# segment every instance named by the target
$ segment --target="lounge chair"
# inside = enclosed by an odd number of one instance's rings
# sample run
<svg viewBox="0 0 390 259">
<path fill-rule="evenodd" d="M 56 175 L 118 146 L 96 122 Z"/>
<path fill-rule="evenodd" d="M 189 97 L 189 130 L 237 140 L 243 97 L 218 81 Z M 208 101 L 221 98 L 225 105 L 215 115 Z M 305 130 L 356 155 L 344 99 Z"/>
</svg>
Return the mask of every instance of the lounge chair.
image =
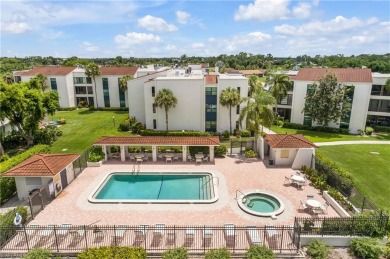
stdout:
<svg viewBox="0 0 390 259">
<path fill-rule="evenodd" d="M 165 224 L 156 224 L 154 228 L 153 235 L 153 237 L 151 246 L 156 247 L 160 246 L 161 242 L 163 238 L 163 236 L 165 232 Z"/>
<path fill-rule="evenodd" d="M 322 204 L 320 208 L 322 212 L 322 213 L 327 214 L 328 212 L 327 213 L 328 208 L 330 205 L 327 201 L 323 206 Z"/>
<path fill-rule="evenodd" d="M 65 238 L 69 233 L 69 231 L 72 226 L 72 224 L 65 223 L 63 224 L 59 227 L 56 230 L 56 234 L 60 237 L 61 237 Z"/>
<path fill-rule="evenodd" d="M 49 225 L 44 229 L 39 231 L 37 235 L 41 237 L 35 245 L 35 247 L 44 247 L 48 242 L 48 241 L 53 234 L 54 233 L 55 225 Z"/>
<path fill-rule="evenodd" d="M 139 246 L 146 240 L 146 236 L 148 231 L 149 225 L 141 225 L 134 231 L 135 235 L 135 239 L 133 245 L 134 246 Z"/>
<path fill-rule="evenodd" d="M 270 248 L 274 250 L 278 249 L 279 242 L 279 238 L 280 234 L 278 232 L 275 228 L 274 226 L 266 226 L 265 229 L 265 236 L 267 240 L 269 248 Z"/>
<path fill-rule="evenodd" d="M 255 226 L 248 226 L 246 231 L 248 240 L 250 245 L 258 245 L 262 244 L 259 231 Z"/>
<path fill-rule="evenodd" d="M 175 245 L 176 237 L 176 235 L 174 230 L 168 230 L 167 234 L 166 235 L 166 244 L 167 246 L 171 246 Z"/>
<path fill-rule="evenodd" d="M 126 225 L 119 225 L 115 227 L 115 234 L 114 238 L 116 238 L 116 242 L 118 242 L 118 240 L 123 240 L 127 230 L 128 230 L 128 226 Z"/>
<path fill-rule="evenodd" d="M 234 224 L 225 224 L 224 227 L 224 235 L 227 247 L 234 247 L 235 245 L 235 236 L 236 238 L 235 232 L 235 228 Z"/>
<path fill-rule="evenodd" d="M 187 228 L 185 232 L 185 236 L 184 245 L 186 247 L 191 247 L 193 245 L 195 236 L 195 229 L 193 228 Z"/>
<path fill-rule="evenodd" d="M 211 228 L 209 228 L 205 227 L 203 230 L 203 246 L 206 247 L 210 247 L 212 243 L 213 232 Z"/>
</svg>

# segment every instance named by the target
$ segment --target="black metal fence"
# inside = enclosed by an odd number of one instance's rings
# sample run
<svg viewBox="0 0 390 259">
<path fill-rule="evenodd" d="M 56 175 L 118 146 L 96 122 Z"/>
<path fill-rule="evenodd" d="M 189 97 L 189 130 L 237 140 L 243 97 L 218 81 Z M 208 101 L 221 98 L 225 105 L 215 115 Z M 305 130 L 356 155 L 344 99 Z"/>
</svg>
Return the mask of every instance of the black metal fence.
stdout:
<svg viewBox="0 0 390 259">
<path fill-rule="evenodd" d="M 239 140 L 241 139 L 234 140 L 233 139 L 226 141 L 222 141 L 222 144 L 226 146 L 228 150 L 228 154 L 230 155 L 237 154 L 244 154 L 246 150 L 251 149 L 251 150 L 255 150 L 256 146 L 255 145 L 255 140 L 251 139 L 245 140 Z"/>
<path fill-rule="evenodd" d="M 338 190 L 347 200 L 351 204 L 357 209 L 361 212 L 366 211 L 364 210 L 371 211 L 376 211 L 380 212 L 381 210 L 373 203 L 367 199 L 364 195 L 360 194 L 358 190 L 352 185 L 347 183 L 328 166 L 315 156 L 313 158 L 315 165 L 315 170 L 321 175 L 325 175 L 325 178 L 328 185 Z"/>
<path fill-rule="evenodd" d="M 1 248 L 4 253 L 21 252 L 25 252 L 38 247 L 45 248 L 57 253 L 79 252 L 92 247 L 108 246 L 112 245 L 121 246 L 131 246 L 142 247 L 149 253 L 161 253 L 167 249 L 185 246 L 190 253 L 201 254 L 206 252 L 211 249 L 226 247 L 233 253 L 245 253 L 248 248 L 252 245 L 264 245 L 272 249 L 277 253 L 297 253 L 299 248 L 299 230 L 294 231 L 294 227 L 288 226 L 275 226 L 269 227 L 224 225 L 226 226 L 166 226 L 162 224 L 158 224 L 151 226 L 146 225 L 134 226 L 123 225 L 109 226 L 76 226 L 66 224 L 59 226 L 50 225 L 46 226 L 36 226 L 32 225 L 23 227 L 14 226 L 0 229 L 2 233 L 8 233 L 4 237 L 7 241 Z"/>
<path fill-rule="evenodd" d="M 386 215 L 382 214 L 376 217 L 361 217 L 357 216 L 349 218 L 325 218 L 327 217 L 319 218 L 295 218 L 295 223 L 294 225 L 296 229 L 300 229 L 300 233 L 303 235 L 307 234 L 310 235 L 319 235 L 324 236 L 328 235 L 343 236 L 360 236 L 379 237 L 384 235 L 386 231 L 386 227 L 388 223 L 389 217 Z"/>
<path fill-rule="evenodd" d="M 81 153 L 79 158 L 73 162 L 73 167 L 75 178 L 87 167 L 88 155 L 91 148 L 89 148 L 82 153 Z"/>
</svg>

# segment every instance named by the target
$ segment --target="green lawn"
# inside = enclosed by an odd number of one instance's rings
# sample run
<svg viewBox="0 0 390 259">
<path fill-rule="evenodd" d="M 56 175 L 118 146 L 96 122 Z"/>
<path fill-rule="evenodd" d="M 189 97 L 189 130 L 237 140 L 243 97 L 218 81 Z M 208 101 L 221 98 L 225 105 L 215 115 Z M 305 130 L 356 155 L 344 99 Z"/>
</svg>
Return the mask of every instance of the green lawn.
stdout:
<svg viewBox="0 0 390 259">
<path fill-rule="evenodd" d="M 83 110 L 67 111 L 56 112 L 53 118 L 58 119 L 62 118 L 66 119 L 66 124 L 61 126 L 59 129 L 63 131 L 63 136 L 58 139 L 52 146 L 51 151 L 53 153 L 80 153 L 89 147 L 98 139 L 102 136 L 128 136 L 131 134 L 127 132 L 121 132 L 117 130 L 118 126 L 127 116 L 129 112 L 105 111 L 91 111 L 84 109 Z M 115 128 L 113 121 L 113 115 L 115 118 Z"/>
<path fill-rule="evenodd" d="M 390 209 L 390 149 L 390 145 L 381 145 L 377 144 L 369 145 L 355 145 L 322 146 L 316 151 L 324 155 L 353 174 L 355 181 L 356 188 L 364 195 L 382 209 Z M 380 154 L 373 154 L 369 152 L 377 152 Z"/>
<path fill-rule="evenodd" d="M 279 134 L 302 134 L 309 140 L 313 142 L 327 142 L 338 141 L 361 140 L 390 140 L 390 134 L 378 134 L 380 135 L 374 137 L 368 136 L 352 135 L 348 135 L 329 133 L 313 131 L 292 129 L 284 128 L 276 126 L 272 126 L 271 130 Z"/>
</svg>

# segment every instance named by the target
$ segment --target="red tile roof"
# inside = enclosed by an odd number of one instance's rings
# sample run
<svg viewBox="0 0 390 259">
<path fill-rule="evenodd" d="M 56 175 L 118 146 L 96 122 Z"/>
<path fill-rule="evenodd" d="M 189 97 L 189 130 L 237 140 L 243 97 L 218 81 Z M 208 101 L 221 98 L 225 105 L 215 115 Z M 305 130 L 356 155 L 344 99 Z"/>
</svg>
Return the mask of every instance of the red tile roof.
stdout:
<svg viewBox="0 0 390 259">
<path fill-rule="evenodd" d="M 29 177 L 38 176 L 54 176 L 79 157 L 79 154 L 38 154 L 40 155 L 35 155 L 26 160 L 1 175 L 10 177 L 15 176 L 31 176 Z"/>
<path fill-rule="evenodd" d="M 192 137 L 170 136 L 154 136 L 132 137 L 118 137 L 104 136 L 95 142 L 96 145 L 102 144 L 111 145 L 156 145 L 165 146 L 163 145 L 172 146 L 178 146 L 182 145 L 193 146 L 220 146 L 219 137 L 215 136 L 205 137 Z"/>
<path fill-rule="evenodd" d="M 137 71 L 138 67 L 132 66 L 123 67 L 119 67 L 113 66 L 107 67 L 101 66 L 100 69 L 101 75 L 127 75 L 134 76 Z"/>
<path fill-rule="evenodd" d="M 244 75 L 256 75 L 265 74 L 266 70 L 264 69 L 258 69 L 254 70 L 239 70 L 240 73 Z"/>
<path fill-rule="evenodd" d="M 371 83 L 373 82 L 372 78 L 371 69 L 366 68 L 362 69 L 358 68 L 301 68 L 298 73 L 293 80 L 308 81 L 318 81 L 321 77 L 326 75 L 328 73 L 334 73 L 337 77 L 339 82 L 364 82 Z"/>
<path fill-rule="evenodd" d="M 209 63 L 202 63 L 201 66 L 201 68 L 208 68 L 209 67 Z"/>
<path fill-rule="evenodd" d="M 301 134 L 267 134 L 264 138 L 267 142 L 272 148 L 309 148 L 318 147 L 308 140 Z"/>
<path fill-rule="evenodd" d="M 71 67 L 51 66 L 45 66 L 43 67 L 34 67 L 33 69 L 26 71 L 19 71 L 15 72 L 15 75 L 18 76 L 35 76 L 40 73 L 47 76 L 51 76 L 58 75 L 63 76 L 67 75 L 77 68 L 75 67 Z"/>
<path fill-rule="evenodd" d="M 208 84 L 217 84 L 217 75 L 205 75 L 205 82 L 206 86 Z"/>
</svg>

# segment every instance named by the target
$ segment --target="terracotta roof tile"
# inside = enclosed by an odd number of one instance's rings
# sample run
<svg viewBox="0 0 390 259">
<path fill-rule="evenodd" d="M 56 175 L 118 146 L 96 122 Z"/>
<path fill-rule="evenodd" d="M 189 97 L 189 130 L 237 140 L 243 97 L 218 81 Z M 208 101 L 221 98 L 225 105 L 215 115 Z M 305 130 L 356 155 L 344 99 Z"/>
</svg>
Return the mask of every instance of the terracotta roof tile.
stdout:
<svg viewBox="0 0 390 259">
<path fill-rule="evenodd" d="M 79 157 L 79 154 L 38 154 L 40 155 L 35 155 L 26 160 L 1 175 L 10 177 L 15 176 L 53 176 L 58 173 L 68 165 Z"/>
<path fill-rule="evenodd" d="M 205 82 L 206 86 L 208 84 L 217 84 L 218 80 L 217 79 L 217 75 L 205 75 Z"/>
<path fill-rule="evenodd" d="M 45 66 L 43 67 L 34 67 L 33 69 L 26 71 L 19 71 L 15 72 L 15 75 L 18 76 L 35 76 L 40 73 L 47 76 L 51 76 L 58 75 L 63 76 L 67 75 L 77 68 L 75 67 L 71 67 L 49 66 Z"/>
<path fill-rule="evenodd" d="M 162 136 L 154 136 L 132 137 L 116 137 L 106 136 L 93 143 L 97 145 L 102 144 L 111 145 L 109 144 L 118 145 L 162 145 L 160 146 L 168 145 L 166 146 L 172 145 L 176 145 L 199 146 L 220 146 L 219 137 L 215 136 L 205 137 L 186 137 Z"/>
<path fill-rule="evenodd" d="M 127 75 L 134 76 L 137 71 L 138 67 L 132 66 L 121 67 L 113 66 L 108 67 L 102 66 L 100 69 L 101 75 Z"/>
<path fill-rule="evenodd" d="M 321 77 L 326 75 L 328 73 L 334 73 L 337 77 L 339 82 L 366 82 L 371 83 L 373 82 L 372 78 L 371 69 L 366 68 L 362 69 L 358 68 L 301 68 L 298 73 L 293 80 L 310 81 L 318 81 Z"/>
<path fill-rule="evenodd" d="M 264 138 L 267 142 L 272 148 L 309 148 L 318 147 L 308 140 L 301 134 L 267 134 Z"/>
</svg>

